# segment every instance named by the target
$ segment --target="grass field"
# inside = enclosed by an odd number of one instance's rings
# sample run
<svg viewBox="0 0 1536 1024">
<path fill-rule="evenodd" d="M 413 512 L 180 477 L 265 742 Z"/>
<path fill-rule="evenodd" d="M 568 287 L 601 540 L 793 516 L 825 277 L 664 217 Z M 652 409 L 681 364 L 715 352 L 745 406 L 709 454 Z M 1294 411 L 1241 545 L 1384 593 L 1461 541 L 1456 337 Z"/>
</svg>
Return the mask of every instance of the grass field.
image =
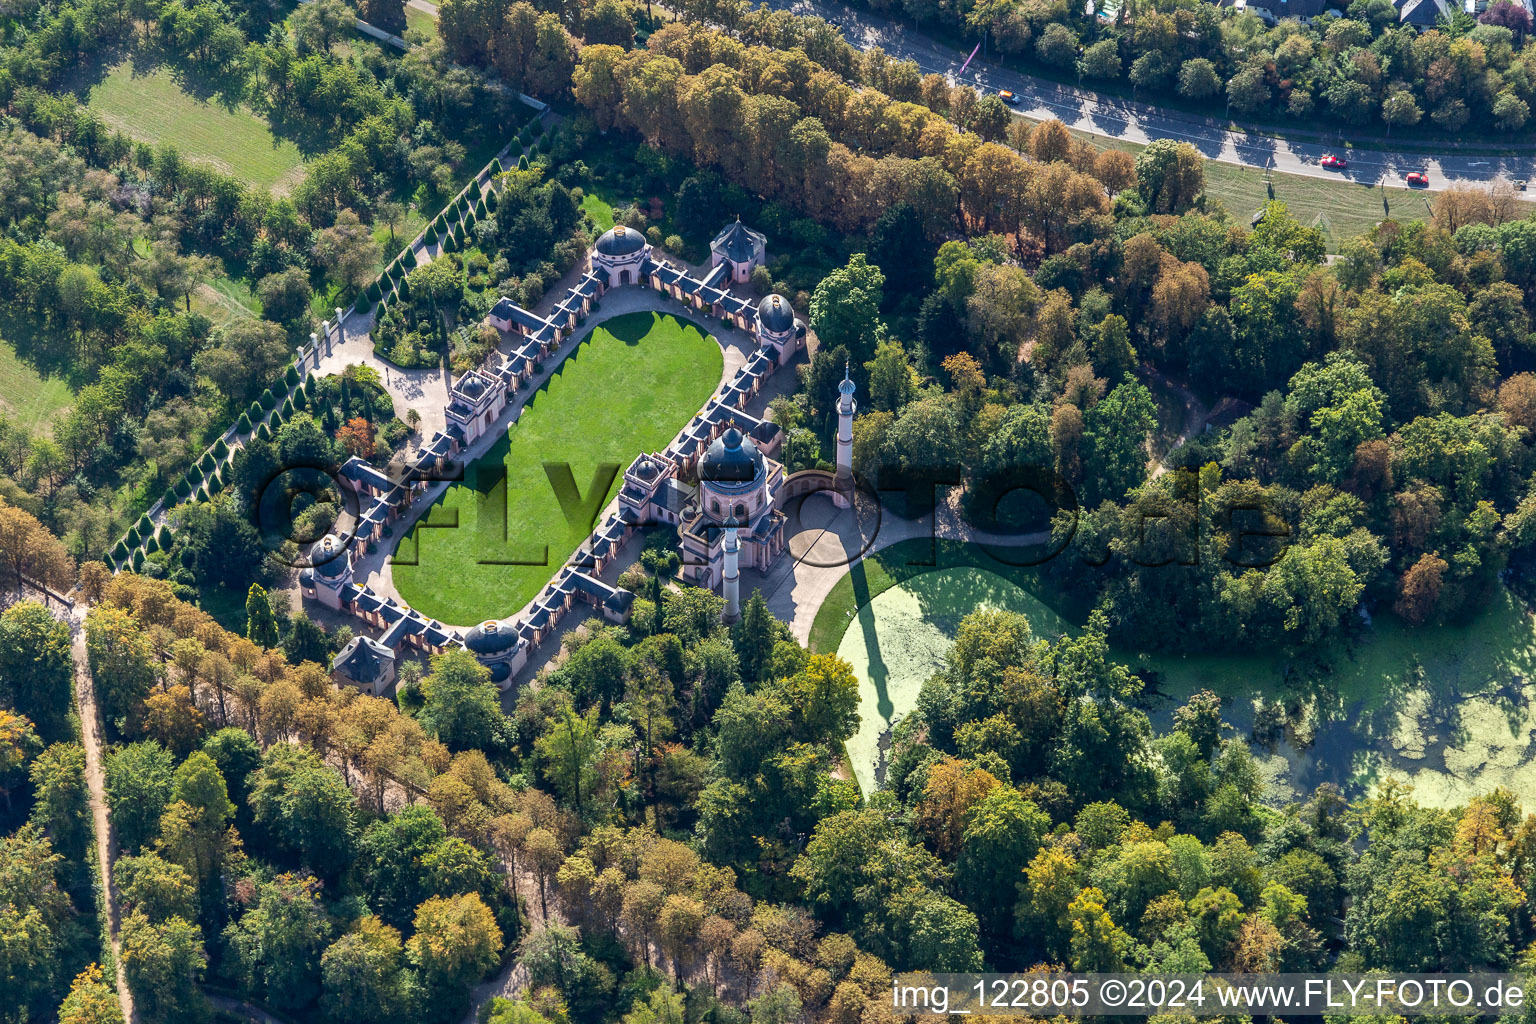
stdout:
<svg viewBox="0 0 1536 1024">
<path fill-rule="evenodd" d="M 439 32 L 436 18 L 430 14 L 408 6 L 405 11 L 407 31 L 414 30 L 421 32 L 431 39 L 438 39 Z"/>
<path fill-rule="evenodd" d="M 91 88 L 86 104 L 108 124 L 134 138 L 151 143 L 166 141 L 175 145 L 184 158 L 210 165 L 225 173 L 235 175 L 252 186 L 283 191 L 298 181 L 302 173 L 303 158 L 296 144 L 275 138 L 265 121 L 244 107 L 232 110 L 200 99 L 183 89 L 171 70 L 162 66 L 140 73 L 126 60 L 112 69 L 105 78 Z"/>
<path fill-rule="evenodd" d="M 1224 719 L 1238 737 L 1252 737 L 1260 702 L 1277 702 L 1284 708 L 1284 734 L 1254 747 L 1274 801 L 1302 798 L 1322 783 L 1338 784 L 1348 796 L 1359 796 L 1389 777 L 1410 780 L 1421 803 L 1449 808 L 1500 785 L 1519 793 L 1536 792 L 1536 620 L 1512 594 L 1501 590 L 1487 608 L 1466 623 L 1412 628 L 1390 615 L 1377 619 L 1359 640 L 1336 643 L 1312 658 L 1288 658 L 1280 654 L 1178 656 L 1113 652 L 1148 682 L 1146 704 L 1159 731 L 1169 728 L 1172 710 L 1199 689 L 1210 689 L 1225 698 Z M 941 666 L 958 621 L 971 607 L 992 606 L 1024 612 L 1038 635 L 1049 638 L 1082 620 L 1082 610 L 1067 608 L 1034 582 L 1029 570 L 1001 566 L 979 549 L 940 542 L 933 564 L 926 564 L 926 543 L 909 541 L 892 546 L 859 564 L 833 588 L 812 626 L 812 650 L 833 650 L 853 664 L 861 682 L 861 728 L 847 748 L 865 791 L 874 777 L 881 733 L 890 721 L 911 710 L 923 682 Z"/>
<path fill-rule="evenodd" d="M 418 526 L 400 544 L 392 574 L 398 591 L 414 608 L 448 623 L 462 625 L 515 613 L 535 595 L 590 532 L 592 523 L 568 523 L 543 464 L 568 464 L 579 493 L 587 495 L 600 465 L 626 466 L 639 452 L 663 448 L 719 385 L 724 359 L 716 342 L 697 327 L 666 314 L 636 313 L 615 318 L 598 327 L 523 410 L 519 420 L 492 450 L 467 469 L 465 482 L 452 486 L 430 513 L 425 527 Z M 586 506 L 600 510 L 620 482 L 617 476 L 604 501 Z M 456 517 L 456 529 L 431 527 Z"/>
<path fill-rule="evenodd" d="M 66 410 L 73 400 L 73 394 L 67 384 L 58 377 L 44 378 L 20 359 L 10 343 L 0 339 L 0 407 L 19 425 L 33 432 L 46 432 L 56 418 Z"/>
<path fill-rule="evenodd" d="M 1431 217 L 1434 193 L 1392 186 L 1383 188 L 1353 183 L 1342 177 L 1336 179 L 1270 172 L 1207 159 L 1204 164 L 1207 196 L 1219 200 L 1236 221 L 1245 224 L 1271 197 L 1285 202 L 1292 215 L 1302 223 L 1322 229 L 1328 252 L 1336 253 L 1345 241 L 1363 234 L 1387 216 L 1403 222 Z M 1145 146 L 1073 131 L 1074 136 L 1087 140 L 1101 149 L 1118 149 L 1135 154 Z M 1536 211 L 1536 202 L 1522 208 L 1521 217 Z"/>
<path fill-rule="evenodd" d="M 590 192 L 584 195 L 581 205 L 582 210 L 590 215 L 597 230 L 603 232 L 614 226 L 613 209 L 610 203 L 598 195 Z"/>
</svg>

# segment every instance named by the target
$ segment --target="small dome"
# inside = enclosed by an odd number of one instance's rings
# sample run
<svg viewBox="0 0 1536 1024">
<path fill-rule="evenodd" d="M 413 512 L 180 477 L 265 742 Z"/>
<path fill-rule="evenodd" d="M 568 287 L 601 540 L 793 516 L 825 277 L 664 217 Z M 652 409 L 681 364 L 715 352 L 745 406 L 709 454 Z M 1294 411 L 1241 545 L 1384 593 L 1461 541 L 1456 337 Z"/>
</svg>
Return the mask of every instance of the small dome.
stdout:
<svg viewBox="0 0 1536 1024">
<path fill-rule="evenodd" d="M 631 255 L 641 250 L 646 244 L 644 235 L 636 230 L 628 228 L 623 225 L 616 225 L 601 236 L 596 244 L 596 251 L 604 256 L 619 257 Z"/>
<path fill-rule="evenodd" d="M 779 294 L 770 294 L 763 299 L 758 307 L 758 320 L 761 329 L 774 334 L 785 334 L 794 328 L 794 313 L 789 301 Z"/>
<path fill-rule="evenodd" d="M 642 458 L 635 470 L 640 479 L 649 480 L 654 479 L 657 475 L 659 470 L 655 462 L 648 458 Z"/>
<path fill-rule="evenodd" d="M 494 620 L 487 620 L 468 631 L 463 638 L 465 647 L 476 655 L 487 656 L 499 654 L 515 646 L 519 635 L 510 625 Z"/>
<path fill-rule="evenodd" d="M 477 397 L 484 391 L 485 385 L 483 381 L 477 376 L 471 376 L 460 384 L 464 393 L 472 397 Z"/>
<path fill-rule="evenodd" d="M 733 425 L 710 445 L 700 463 L 699 478 L 703 481 L 726 483 L 742 483 L 754 481 L 763 471 L 763 457 L 756 444 Z"/>
<path fill-rule="evenodd" d="M 333 579 L 340 577 L 348 568 L 348 559 L 345 547 L 335 535 L 329 534 L 311 548 L 310 559 L 315 575 L 320 578 Z"/>
</svg>

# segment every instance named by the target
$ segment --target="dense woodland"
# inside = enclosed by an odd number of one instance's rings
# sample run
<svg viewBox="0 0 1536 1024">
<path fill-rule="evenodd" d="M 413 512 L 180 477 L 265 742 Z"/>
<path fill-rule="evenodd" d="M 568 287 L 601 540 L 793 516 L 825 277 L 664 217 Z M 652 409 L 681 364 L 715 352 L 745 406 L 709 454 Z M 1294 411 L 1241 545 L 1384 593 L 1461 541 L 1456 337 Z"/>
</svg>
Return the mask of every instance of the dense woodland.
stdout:
<svg viewBox="0 0 1536 1024">
<path fill-rule="evenodd" d="M 49 437 L 4 422 L 0 437 L 0 581 L 80 588 L 87 654 L 109 741 L 105 765 L 129 985 L 150 1024 L 206 1019 L 206 993 L 228 993 L 304 1021 L 459 1021 L 479 980 L 521 966 L 529 987 L 481 1010 L 495 1024 L 883 1024 L 892 970 L 1057 967 L 1081 970 L 1498 969 L 1530 965 L 1536 818 L 1502 790 L 1451 811 L 1425 809 L 1394 785 L 1369 798 L 1325 789 L 1290 807 L 1268 802 L 1247 741 L 1222 726 L 1220 700 L 1201 692 L 1154 730 L 1144 681 L 1110 658 L 1108 646 L 1341 650 L 1374 614 L 1425 623 L 1470 614 L 1528 567 L 1536 532 L 1530 449 L 1536 414 L 1531 325 L 1536 229 L 1502 193 L 1443 192 L 1430 222 L 1385 221 L 1326 264 L 1324 237 L 1272 203 L 1248 226 L 1206 197 L 1199 154 L 1171 142 L 1110 154 L 845 44 L 823 23 L 755 12 L 726 29 L 652 24 L 637 7 L 447 2 L 443 42 L 398 59 L 336 54 L 322 11 L 274 34 L 278 11 L 254 6 L 45 4 L 6 24 L 0 78 L 10 120 L 0 144 L 0 325 L 25 359 L 69 375 L 79 393 Z M 405 664 L 394 700 L 334 687 L 325 665 L 349 631 L 329 633 L 267 592 L 287 584 L 250 522 L 258 488 L 277 466 L 387 456 L 409 432 L 367 372 L 320 381 L 280 429 L 242 445 L 220 497 L 188 504 L 141 574 L 109 575 L 97 559 L 118 531 L 281 371 L 317 294 L 355 287 L 378 266 L 371 232 L 401 204 L 449 195 L 493 74 L 550 99 L 567 121 L 505 185 L 439 295 L 429 274 L 410 289 L 470 317 L 482 291 L 542 291 L 590 237 L 577 190 L 616 189 L 617 217 L 681 249 L 736 212 L 768 232 L 774 260 L 754 285 L 791 292 L 821 344 L 795 395 L 775 404 L 792 469 L 821 462 L 845 361 L 858 379 L 855 468 L 876 484 L 961 483 L 973 519 L 1056 531 L 1042 580 L 1090 608 L 1079 634 L 1046 640 L 1017 614 L 974 613 L 896 734 L 883 786 L 862 794 L 841 761 L 858 716 L 857 682 L 845 662 L 799 646 L 756 596 L 729 628 L 714 594 L 679 585 L 662 535 L 623 579 L 638 595 L 630 624 L 573 631 L 551 671 L 505 699 L 466 652 Z M 100 910 L 67 628 L 36 603 L 18 602 L 0 621 L 0 1020 L 118 1021 Z M 128 34 L 227 81 L 278 124 L 331 137 L 290 199 L 273 200 L 178 157 L 104 132 L 58 83 Z M 1232 413 L 1151 470 L 1165 375 Z M 213 327 L 190 296 L 221 269 L 256 279 L 264 315 Z M 1055 509 L 994 507 L 1010 479 L 1034 473 L 1073 496 Z M 213 616 L 212 591 L 243 595 L 244 614 Z M 330 525 L 318 504 L 298 511 L 306 535 Z M 329 106 L 293 94 L 324 82 Z"/>
</svg>

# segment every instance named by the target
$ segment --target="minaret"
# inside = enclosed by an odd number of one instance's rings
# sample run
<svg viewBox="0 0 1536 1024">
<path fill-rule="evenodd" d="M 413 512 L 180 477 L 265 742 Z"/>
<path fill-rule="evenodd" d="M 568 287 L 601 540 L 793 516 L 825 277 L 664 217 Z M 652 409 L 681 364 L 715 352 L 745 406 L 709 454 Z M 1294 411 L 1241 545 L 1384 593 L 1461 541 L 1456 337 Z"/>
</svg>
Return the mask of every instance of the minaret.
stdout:
<svg viewBox="0 0 1536 1024">
<path fill-rule="evenodd" d="M 738 520 L 732 515 L 724 524 L 722 594 L 726 602 L 722 618 L 729 623 L 739 618 L 739 561 Z"/>
<path fill-rule="evenodd" d="M 855 386 L 851 379 L 849 364 L 845 364 L 845 378 L 838 386 L 840 397 L 838 404 L 838 426 L 836 442 L 836 474 L 839 485 L 837 504 L 847 508 L 848 494 L 844 493 L 845 489 L 850 492 L 852 488 L 852 422 L 857 406 L 853 397 Z"/>
</svg>

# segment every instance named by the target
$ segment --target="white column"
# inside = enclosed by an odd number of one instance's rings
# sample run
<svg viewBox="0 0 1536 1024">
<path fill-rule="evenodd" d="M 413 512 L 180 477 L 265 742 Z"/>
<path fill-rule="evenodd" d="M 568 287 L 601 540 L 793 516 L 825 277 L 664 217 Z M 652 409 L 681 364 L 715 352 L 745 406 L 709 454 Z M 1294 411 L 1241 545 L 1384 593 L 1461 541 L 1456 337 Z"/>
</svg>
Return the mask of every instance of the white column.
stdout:
<svg viewBox="0 0 1536 1024">
<path fill-rule="evenodd" d="M 338 343 L 345 341 L 344 329 L 343 326 L 344 312 L 342 307 L 335 307 L 336 319 L 336 339 Z"/>
<path fill-rule="evenodd" d="M 835 458 L 837 490 L 833 492 L 834 503 L 840 507 L 848 507 L 853 489 L 852 468 L 852 422 L 857 406 L 853 397 L 855 386 L 851 379 L 849 368 L 845 363 L 845 380 L 839 384 L 838 421 Z"/>
<path fill-rule="evenodd" d="M 313 332 L 310 335 L 310 346 L 314 359 L 316 368 L 320 366 L 321 352 L 317 333 Z"/>
<path fill-rule="evenodd" d="M 722 618 L 729 623 L 739 618 L 739 545 L 737 520 L 732 516 L 726 521 L 723 553 L 722 595 L 726 602 Z"/>
</svg>

